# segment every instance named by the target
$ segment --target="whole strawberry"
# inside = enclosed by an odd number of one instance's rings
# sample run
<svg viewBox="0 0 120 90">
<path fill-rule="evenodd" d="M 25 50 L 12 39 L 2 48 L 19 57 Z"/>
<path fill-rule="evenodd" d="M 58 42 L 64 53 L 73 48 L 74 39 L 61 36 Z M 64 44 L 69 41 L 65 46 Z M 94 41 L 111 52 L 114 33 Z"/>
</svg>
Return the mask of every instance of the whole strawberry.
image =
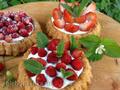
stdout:
<svg viewBox="0 0 120 90">
<path fill-rule="evenodd" d="M 59 77 L 55 77 L 52 82 L 53 85 L 57 88 L 61 88 L 62 87 L 64 83 L 63 79 Z"/>
<path fill-rule="evenodd" d="M 45 85 L 46 81 L 47 82 L 46 78 L 44 74 L 39 74 L 38 76 L 37 74 L 36 81 L 37 83 L 42 86 Z"/>
<path fill-rule="evenodd" d="M 55 77 L 57 74 L 56 69 L 52 66 L 48 66 L 46 70 L 46 74 L 50 76 L 51 77 Z"/>
</svg>

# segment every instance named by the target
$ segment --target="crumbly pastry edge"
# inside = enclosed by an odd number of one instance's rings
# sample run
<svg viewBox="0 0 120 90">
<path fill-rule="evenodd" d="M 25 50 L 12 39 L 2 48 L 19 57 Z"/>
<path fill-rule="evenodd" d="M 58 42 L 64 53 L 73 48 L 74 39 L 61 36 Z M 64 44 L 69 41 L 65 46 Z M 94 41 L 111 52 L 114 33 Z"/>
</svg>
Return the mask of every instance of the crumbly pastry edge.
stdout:
<svg viewBox="0 0 120 90">
<path fill-rule="evenodd" d="M 54 38 L 63 40 L 68 41 L 69 41 L 69 40 L 72 35 L 72 34 L 66 34 L 58 30 L 54 27 L 52 22 L 51 19 L 49 19 L 46 25 L 46 31 L 47 35 L 53 39 L 54 39 Z M 97 22 L 96 26 L 89 32 L 88 33 L 79 35 L 80 34 L 76 35 L 73 35 L 76 39 L 78 39 L 82 37 L 84 37 L 90 35 L 95 35 L 100 36 L 101 28 L 101 26 L 99 22 Z"/>
<path fill-rule="evenodd" d="M 92 73 L 92 69 L 88 60 L 85 56 L 84 56 L 82 60 L 83 60 L 84 64 L 84 69 L 82 73 L 78 79 L 77 81 L 76 81 L 72 84 L 68 86 L 63 89 L 59 89 L 62 90 L 88 90 L 88 86 L 91 84 L 91 80 L 93 76 Z M 18 74 L 19 72 L 18 78 L 18 82 L 20 87 L 22 87 L 22 90 L 50 90 L 50 89 L 39 86 L 34 84 L 27 75 L 23 64 L 24 61 L 28 56 L 30 52 L 30 50 L 29 50 L 24 54 L 23 61 L 20 62 L 18 69 Z"/>
<path fill-rule="evenodd" d="M 0 55 L 12 56 L 16 56 L 21 54 L 22 53 L 23 53 L 28 49 L 35 43 L 36 43 L 36 34 L 38 31 L 42 31 L 40 26 L 38 22 L 34 19 L 33 18 L 34 24 L 34 30 L 30 36 L 26 37 L 22 40 L 16 43 L 4 43 L 0 42 Z"/>
</svg>

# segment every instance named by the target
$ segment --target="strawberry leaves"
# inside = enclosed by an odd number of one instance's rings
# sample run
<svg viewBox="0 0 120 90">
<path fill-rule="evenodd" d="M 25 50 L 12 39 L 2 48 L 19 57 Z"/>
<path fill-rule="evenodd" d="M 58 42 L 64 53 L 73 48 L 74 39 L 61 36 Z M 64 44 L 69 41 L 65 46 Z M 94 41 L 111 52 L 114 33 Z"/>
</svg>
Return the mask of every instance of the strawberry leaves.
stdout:
<svg viewBox="0 0 120 90">
<path fill-rule="evenodd" d="M 65 71 L 65 70 L 61 68 L 60 70 L 62 74 L 63 78 L 67 78 L 73 75 L 73 73 L 69 71 Z"/>
<path fill-rule="evenodd" d="M 60 42 L 57 47 L 57 55 L 58 57 L 62 57 L 62 56 L 64 52 L 64 41 L 63 40 L 61 41 Z"/>
<path fill-rule="evenodd" d="M 42 32 L 38 32 L 37 35 L 37 44 L 38 48 L 43 48 L 48 44 L 48 40 L 47 36 L 43 33 Z"/>
<path fill-rule="evenodd" d="M 30 59 L 24 61 L 24 65 L 25 69 L 35 74 L 39 74 L 44 68 L 42 64 L 34 60 Z"/>
<path fill-rule="evenodd" d="M 78 45 L 75 38 L 73 37 L 75 36 L 71 36 L 70 41 L 70 50 L 72 51 L 77 48 L 78 48 Z"/>
</svg>

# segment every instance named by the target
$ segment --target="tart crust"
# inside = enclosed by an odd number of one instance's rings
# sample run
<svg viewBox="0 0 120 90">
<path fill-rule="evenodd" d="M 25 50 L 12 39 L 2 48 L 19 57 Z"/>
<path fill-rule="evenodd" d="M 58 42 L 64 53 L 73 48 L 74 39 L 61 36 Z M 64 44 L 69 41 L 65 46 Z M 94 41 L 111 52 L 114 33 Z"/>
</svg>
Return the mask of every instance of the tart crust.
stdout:
<svg viewBox="0 0 120 90">
<path fill-rule="evenodd" d="M 68 86 L 63 89 L 60 90 L 87 90 L 89 85 L 91 82 L 91 78 L 93 77 L 92 74 L 91 67 L 89 62 L 87 58 L 85 57 L 83 57 L 84 67 L 84 69 L 82 73 L 78 79 L 78 80 L 73 83 L 73 84 Z M 23 89 L 21 90 L 50 90 L 50 89 L 35 85 L 29 78 L 27 75 L 23 65 L 23 61 L 21 62 L 20 63 L 18 69 L 19 74 L 18 79 L 19 84 Z M 23 59 L 25 60 L 28 56 L 30 52 L 29 49 L 24 55 Z"/>
<path fill-rule="evenodd" d="M 73 34 L 67 34 L 62 32 L 58 30 L 54 27 L 52 22 L 51 19 L 49 19 L 46 25 L 47 30 L 46 31 L 46 32 L 50 38 L 51 37 L 53 40 L 54 38 L 63 40 L 68 41 L 69 39 L 72 35 Z M 91 34 L 100 36 L 101 26 L 99 22 L 97 22 L 96 26 L 89 32 L 85 34 L 82 34 L 78 35 L 80 34 L 74 35 L 73 35 L 76 39 L 80 39 L 79 38 L 89 35 L 93 35 Z"/>
<path fill-rule="evenodd" d="M 7 55 L 16 56 L 22 53 L 23 53 L 29 48 L 36 42 L 36 32 L 41 31 L 42 31 L 41 28 L 38 23 L 35 19 L 33 19 L 34 21 L 34 31 L 30 34 L 32 35 L 28 35 L 30 36 L 24 38 L 24 39 L 19 41 L 15 43 L 11 43 L 3 42 L 5 43 L 1 42 L 0 43 L 0 55 Z"/>
</svg>

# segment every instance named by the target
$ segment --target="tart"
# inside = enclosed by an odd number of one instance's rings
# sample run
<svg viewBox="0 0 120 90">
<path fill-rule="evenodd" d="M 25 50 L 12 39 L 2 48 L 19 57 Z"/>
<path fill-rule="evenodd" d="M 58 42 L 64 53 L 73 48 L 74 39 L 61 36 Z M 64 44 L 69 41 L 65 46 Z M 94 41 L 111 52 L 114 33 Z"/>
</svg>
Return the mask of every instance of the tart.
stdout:
<svg viewBox="0 0 120 90">
<path fill-rule="evenodd" d="M 20 11 L 18 12 L 0 12 L 0 55 L 8 55 L 15 56 L 19 55 L 19 54 L 24 52 L 36 42 L 35 35 L 36 37 L 35 33 L 39 31 L 41 31 L 41 29 L 39 25 L 36 20 L 35 20 L 26 14 L 25 12 Z"/>
<path fill-rule="evenodd" d="M 72 45 L 65 42 L 65 43 L 59 39 L 52 39 L 43 47 L 39 47 L 36 45 L 32 46 L 25 54 L 24 57 L 24 61 L 22 61 L 19 65 L 18 71 L 19 73 L 18 81 L 20 85 L 21 85 L 23 89 L 21 90 L 60 90 L 58 89 L 65 90 L 87 90 L 88 85 L 91 83 L 92 74 L 91 71 L 91 67 L 88 60 L 84 55 L 83 51 L 76 48 L 74 48 L 71 52 L 70 46 Z M 30 64 L 34 66 L 33 67 L 29 67 Z M 37 66 L 39 66 L 38 64 L 42 65 L 39 68 Z M 35 70 L 35 67 L 37 67 L 38 69 Z M 40 72 L 36 72 L 39 71 L 40 69 Z M 62 51 L 61 49 L 62 47 Z"/>
<path fill-rule="evenodd" d="M 60 0 L 60 3 L 58 7 L 54 9 L 53 9 L 51 18 L 49 18 L 49 19 L 46 26 L 47 27 L 47 31 L 46 32 L 50 37 L 60 39 L 65 39 L 63 40 L 68 41 L 71 35 L 72 37 L 72 35 L 77 39 L 78 39 L 84 36 L 91 35 L 91 34 L 100 36 L 100 31 L 101 27 L 98 20 L 97 19 L 96 8 L 96 4 L 93 2 L 92 2 L 86 6 L 84 6 L 83 11 L 81 8 L 83 7 L 84 3 L 84 1 L 82 0 L 82 2 L 78 3 L 80 2 L 67 2 L 63 0 Z M 80 7 L 81 10 L 79 10 Z M 80 13 L 79 13 L 80 11 L 82 12 Z"/>
</svg>

